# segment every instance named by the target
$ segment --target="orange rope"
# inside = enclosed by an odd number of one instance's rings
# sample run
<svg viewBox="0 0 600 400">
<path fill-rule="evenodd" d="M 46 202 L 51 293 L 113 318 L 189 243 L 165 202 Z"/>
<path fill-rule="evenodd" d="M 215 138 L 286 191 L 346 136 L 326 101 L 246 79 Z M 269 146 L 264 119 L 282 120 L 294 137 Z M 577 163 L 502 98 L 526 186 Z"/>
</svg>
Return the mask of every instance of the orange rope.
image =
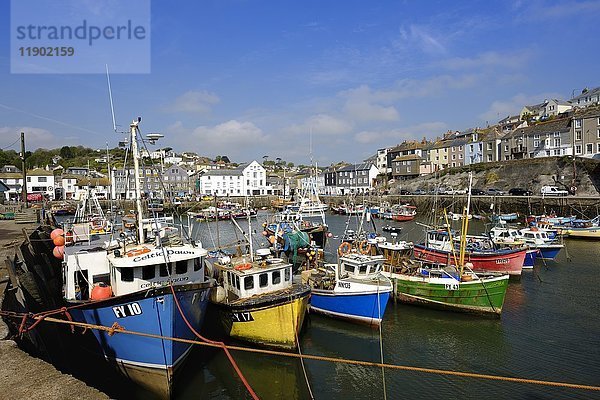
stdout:
<svg viewBox="0 0 600 400">
<path fill-rule="evenodd" d="M 259 400 L 259 398 L 254 391 L 244 376 L 241 370 L 230 353 L 227 347 L 224 342 L 216 341 L 211 340 L 204 337 L 198 332 L 194 329 L 187 319 L 182 310 L 179 302 L 176 296 L 172 283 L 170 286 L 173 297 L 178 310 L 181 316 L 188 327 L 199 339 L 205 342 L 218 345 L 223 349 L 231 364 L 234 369 L 247 390 L 254 400 Z"/>
<path fill-rule="evenodd" d="M 291 353 L 281 351 L 225 345 L 220 342 L 209 341 L 205 342 L 194 340 L 163 336 L 141 332 L 129 331 L 123 329 L 77 322 L 73 322 L 51 317 L 47 317 L 43 321 L 63 324 L 67 324 L 79 327 L 100 330 L 109 332 L 129 334 L 158 339 L 162 339 L 210 347 L 225 348 L 232 350 L 294 358 L 339 363 L 353 365 L 368 366 L 415 372 L 453 376 L 528 384 L 595 391 L 600 391 L 600 386 L 571 383 L 540 380 L 475 373 L 429 368 L 389 364 L 374 362 L 305 354 Z M 14 318 L 20 318 L 24 315 L 12 312 L 0 311 L 0 315 L 3 315 Z"/>
</svg>

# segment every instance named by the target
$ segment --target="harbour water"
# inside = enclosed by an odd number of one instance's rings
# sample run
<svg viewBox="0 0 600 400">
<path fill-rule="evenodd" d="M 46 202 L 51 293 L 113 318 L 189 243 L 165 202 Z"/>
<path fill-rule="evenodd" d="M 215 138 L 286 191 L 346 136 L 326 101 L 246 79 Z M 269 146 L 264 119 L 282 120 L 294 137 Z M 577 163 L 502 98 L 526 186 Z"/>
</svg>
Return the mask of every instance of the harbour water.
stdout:
<svg viewBox="0 0 600 400">
<path fill-rule="evenodd" d="M 487 318 L 389 302 L 381 329 L 385 362 L 391 364 L 600 386 L 600 243 L 592 241 L 565 240 L 566 247 L 555 261 L 537 262 L 534 270 L 524 270 L 520 281 L 511 279 L 501 318 Z M 388 399 L 429 399 L 450 398 L 473 399 L 600 399 L 600 392 L 466 378 L 453 376 L 386 369 L 384 380 L 380 368 L 306 360 L 305 367 L 313 396 L 317 399 L 384 399 L 384 389 Z M 377 362 L 380 358 L 379 330 L 312 314 L 307 319 L 300 339 L 302 353 Z M 221 350 L 196 346 L 183 366 L 176 385 L 175 399 L 241 399 L 250 397 Z M 297 359 L 233 351 L 233 355 L 251 385 L 261 399 L 310 399 L 301 363 Z M 230 221 L 220 221 L 218 230 L 215 222 L 194 223 L 193 234 L 206 249 L 233 242 L 242 237 Z M 93 384 L 116 398 L 149 398 L 148 393 L 139 391 L 116 376 L 109 379 L 96 377 Z M 420 241 L 424 236 L 424 228 L 413 221 L 400 223 L 375 219 L 376 226 L 388 224 L 404 228 L 398 239 Z M 356 217 L 328 215 L 327 222 L 333 235 L 341 237 L 346 226 L 357 231 Z M 255 245 L 267 244 L 261 233 L 268 212 L 262 211 L 252 223 Z M 204 332 L 209 338 L 218 338 L 237 345 L 252 347 L 223 337 L 214 319 Z M 330 238 L 326 252 L 328 259 L 334 260 L 339 238 Z M 482 233 L 486 229 L 481 221 L 471 221 L 470 233 Z M 247 221 L 238 220 L 243 230 L 248 231 Z"/>
<path fill-rule="evenodd" d="M 596 242 L 567 240 L 565 249 L 555 261 L 538 262 L 533 270 L 525 270 L 520 280 L 511 280 L 501 319 L 486 318 L 434 310 L 389 302 L 381 329 L 385 363 L 392 364 L 594 385 L 600 385 L 600 299 L 597 294 L 600 283 L 600 244 Z M 364 399 L 384 398 L 384 386 L 389 398 L 426 399 L 440 398 L 547 399 L 565 398 L 574 399 L 600 398 L 600 393 L 574 389 L 568 389 L 394 370 L 385 370 L 385 380 L 379 368 L 337 364 L 307 360 L 305 364 L 311 389 L 315 398 Z M 301 337 L 301 349 L 304 353 L 359 360 L 379 361 L 379 330 L 311 314 Z M 177 398 L 241 399 L 249 396 L 221 351 L 196 347 L 184 367 L 185 371 L 178 384 Z M 238 364 L 259 396 L 264 399 L 304 399 L 310 398 L 300 361 L 290 358 L 233 352 Z M 414 222 L 392 223 L 404 227 L 401 240 L 418 240 L 423 238 L 423 229 Z M 206 223 L 200 223 L 194 232 L 202 238 L 205 247 L 211 247 L 216 234 L 215 222 L 210 225 L 211 240 Z M 329 215 L 327 221 L 333 234 L 341 236 L 348 220 L 346 216 Z M 220 222 L 219 231 L 221 244 L 235 239 L 230 222 Z M 265 217 L 264 211 L 254 223 L 258 241 L 263 241 L 261 224 Z M 328 255 L 333 255 L 339 242 L 334 238 L 329 241 Z M 482 232 L 484 227 L 482 223 L 473 220 L 471 232 Z"/>
</svg>

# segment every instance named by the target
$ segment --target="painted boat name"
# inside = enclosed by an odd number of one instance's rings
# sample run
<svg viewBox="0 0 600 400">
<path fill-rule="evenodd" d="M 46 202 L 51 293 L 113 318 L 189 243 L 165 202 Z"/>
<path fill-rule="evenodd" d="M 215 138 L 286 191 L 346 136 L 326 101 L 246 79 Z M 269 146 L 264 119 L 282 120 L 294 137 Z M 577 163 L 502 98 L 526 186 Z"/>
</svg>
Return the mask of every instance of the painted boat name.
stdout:
<svg viewBox="0 0 600 400">
<path fill-rule="evenodd" d="M 125 318 L 131 316 L 141 315 L 143 312 L 141 306 L 136 302 L 130 303 L 118 306 L 112 307 L 114 313 L 117 318 Z"/>
<path fill-rule="evenodd" d="M 165 254 L 162 250 L 157 252 L 147 254 L 142 256 L 136 257 L 132 261 L 137 262 L 145 260 L 156 257 L 164 257 Z M 194 254 L 194 252 L 189 250 L 177 250 L 170 249 L 166 250 L 166 255 L 170 256 L 171 255 L 179 255 Z"/>
<path fill-rule="evenodd" d="M 232 321 L 235 322 L 249 322 L 254 321 L 252 314 L 249 312 L 243 312 L 235 313 L 236 312 L 232 313 Z"/>
<path fill-rule="evenodd" d="M 346 289 L 350 289 L 351 285 L 350 282 L 340 282 L 342 281 L 338 282 L 338 287 Z"/>
</svg>

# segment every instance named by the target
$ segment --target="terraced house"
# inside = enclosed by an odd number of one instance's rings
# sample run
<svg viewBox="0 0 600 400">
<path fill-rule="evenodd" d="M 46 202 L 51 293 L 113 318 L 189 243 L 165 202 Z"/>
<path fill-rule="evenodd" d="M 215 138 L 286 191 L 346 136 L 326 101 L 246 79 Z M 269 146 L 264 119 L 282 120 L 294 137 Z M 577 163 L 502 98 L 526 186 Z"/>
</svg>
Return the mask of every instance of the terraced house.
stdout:
<svg viewBox="0 0 600 400">
<path fill-rule="evenodd" d="M 573 146 L 573 154 L 576 156 L 600 158 L 600 107 L 596 107 L 576 112 L 573 117 L 572 130 L 571 134 Z"/>
<path fill-rule="evenodd" d="M 570 155 L 572 154 L 571 142 L 570 138 L 571 134 L 571 118 L 563 118 L 537 123 L 531 126 L 519 128 L 504 136 L 502 140 L 503 150 L 503 156 L 505 160 Z"/>
</svg>

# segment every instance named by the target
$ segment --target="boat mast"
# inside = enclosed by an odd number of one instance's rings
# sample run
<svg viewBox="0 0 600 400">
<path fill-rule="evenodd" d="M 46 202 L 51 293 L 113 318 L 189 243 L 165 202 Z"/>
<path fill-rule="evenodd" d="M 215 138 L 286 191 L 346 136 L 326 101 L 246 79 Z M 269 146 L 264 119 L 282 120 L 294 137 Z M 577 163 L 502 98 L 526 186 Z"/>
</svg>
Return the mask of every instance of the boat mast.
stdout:
<svg viewBox="0 0 600 400">
<path fill-rule="evenodd" d="M 467 205 L 463 213 L 463 218 L 461 231 L 460 250 L 459 261 L 460 275 L 462 276 L 463 271 L 464 267 L 464 262 L 466 247 L 467 237 L 468 223 L 469 217 L 471 196 L 472 180 L 472 172 L 469 172 L 469 188 L 467 200 Z"/>
<path fill-rule="evenodd" d="M 137 122 L 135 119 L 130 125 L 130 137 L 133 155 L 134 166 L 135 184 L 135 199 L 137 214 L 138 233 L 139 237 L 139 243 L 144 243 L 144 234 L 142 222 L 142 210 L 141 195 L 140 182 L 139 159 L 140 157 L 138 147 L 137 139 L 138 125 L 141 121 L 141 117 L 138 117 Z"/>
</svg>

